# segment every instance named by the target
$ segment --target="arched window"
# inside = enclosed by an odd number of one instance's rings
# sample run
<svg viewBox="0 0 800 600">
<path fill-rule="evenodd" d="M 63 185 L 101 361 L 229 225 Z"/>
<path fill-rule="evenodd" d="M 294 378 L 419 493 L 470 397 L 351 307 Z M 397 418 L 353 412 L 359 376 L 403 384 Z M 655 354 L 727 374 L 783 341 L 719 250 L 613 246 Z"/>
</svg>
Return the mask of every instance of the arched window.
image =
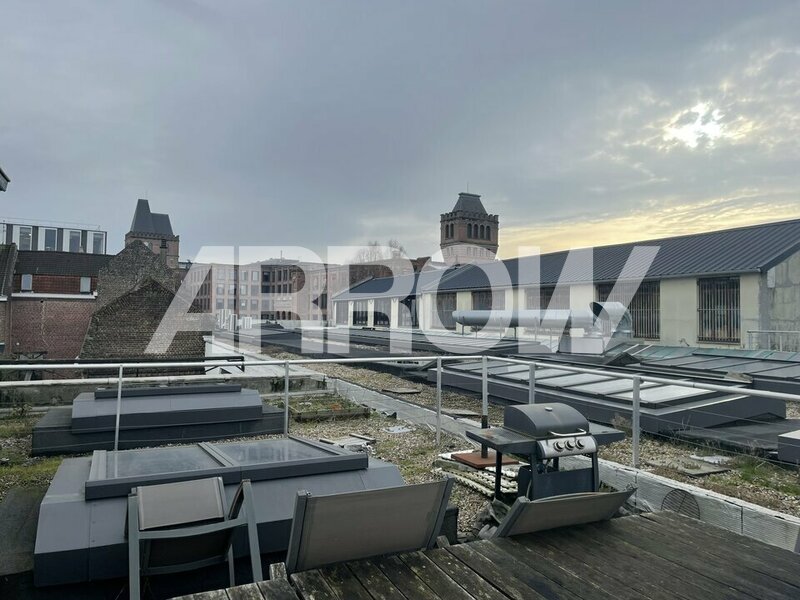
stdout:
<svg viewBox="0 0 800 600">
<path fill-rule="evenodd" d="M 454 237 L 454 223 L 453 225 L 452 223 L 448 225 L 449 235 L 450 239 Z"/>
<path fill-rule="evenodd" d="M 491 232 L 490 234 L 491 229 L 490 226 L 486 226 L 486 238 L 487 240 L 491 240 Z"/>
<path fill-rule="evenodd" d="M 479 236 L 482 240 L 485 236 L 485 229 L 483 225 L 481 225 L 480 228 L 480 234 Z"/>
<path fill-rule="evenodd" d="M 467 236 L 468 238 L 472 238 L 473 236 L 473 228 L 472 224 L 468 224 L 467 231 Z"/>
</svg>

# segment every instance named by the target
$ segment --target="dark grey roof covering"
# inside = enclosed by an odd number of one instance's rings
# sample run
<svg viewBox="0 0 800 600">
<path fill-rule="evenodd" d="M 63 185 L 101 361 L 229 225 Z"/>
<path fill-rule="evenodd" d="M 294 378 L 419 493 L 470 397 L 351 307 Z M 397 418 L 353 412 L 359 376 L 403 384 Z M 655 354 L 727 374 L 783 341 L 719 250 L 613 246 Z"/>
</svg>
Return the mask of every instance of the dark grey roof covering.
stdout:
<svg viewBox="0 0 800 600">
<path fill-rule="evenodd" d="M 480 199 L 480 195 L 467 193 L 460 193 L 457 201 L 452 211 L 450 212 L 455 212 L 460 211 L 474 213 L 487 214 L 487 213 Z"/>
<path fill-rule="evenodd" d="M 0 191 L 5 191 L 7 187 L 8 182 L 10 182 L 10 178 L 7 175 L 2 169 L 0 166 Z"/>
<path fill-rule="evenodd" d="M 92 254 L 46 251 L 19 251 L 16 262 L 15 273 L 20 274 L 31 274 L 77 276 L 97 276 L 100 269 L 110 261 L 113 255 Z"/>
<path fill-rule="evenodd" d="M 434 286 L 439 279 L 445 280 L 464 267 L 453 267 L 446 270 L 430 270 L 392 277 L 386 277 L 372 278 L 357 284 L 335 296 L 334 301 L 361 299 L 368 297 L 376 298 L 383 297 L 403 297 L 415 295 L 418 288 L 422 289 L 430 285 Z M 392 289 L 394 280 L 398 281 L 396 287 Z"/>
<path fill-rule="evenodd" d="M 16 260 L 17 252 L 16 245 L 12 244 L 8 245 L 0 245 L 0 296 L 6 296 L 10 294 Z"/>
<path fill-rule="evenodd" d="M 763 272 L 800 249 L 800 219 L 683 236 L 598 247 L 585 250 L 593 253 L 593 273 L 574 271 L 563 275 L 564 283 L 589 282 L 610 282 L 616 280 L 635 246 L 657 246 L 659 250 L 647 273 L 646 278 L 657 279 L 707 275 L 720 275 Z M 535 285 L 535 258 L 524 257 L 484 264 L 482 268 L 488 273 L 498 273 L 496 281 L 508 281 L 509 276 L 513 285 Z M 439 290 L 477 289 L 488 287 L 489 276 L 476 266 L 471 265 L 439 284 Z M 562 251 L 539 256 L 540 284 L 555 285 L 562 274 L 568 251 Z M 507 268 L 508 275 L 503 276 Z"/>
<path fill-rule="evenodd" d="M 174 236 L 169 217 L 167 214 L 157 213 L 151 213 L 148 200 L 144 199 L 139 199 L 135 211 L 131 227 L 130 232 L 135 233 L 142 233 L 172 237 Z"/>
</svg>

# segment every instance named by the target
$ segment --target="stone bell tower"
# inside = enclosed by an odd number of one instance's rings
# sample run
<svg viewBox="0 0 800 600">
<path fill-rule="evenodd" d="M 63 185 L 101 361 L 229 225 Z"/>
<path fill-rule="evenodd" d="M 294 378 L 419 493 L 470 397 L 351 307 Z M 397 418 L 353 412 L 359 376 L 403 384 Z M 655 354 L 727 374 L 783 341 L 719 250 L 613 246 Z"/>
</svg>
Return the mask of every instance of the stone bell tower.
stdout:
<svg viewBox="0 0 800 600">
<path fill-rule="evenodd" d="M 444 260 L 450 264 L 462 264 L 495 260 L 498 247 L 499 219 L 497 214 L 488 214 L 481 201 L 480 195 L 461 192 L 452 211 L 440 215 L 440 246 Z"/>
</svg>

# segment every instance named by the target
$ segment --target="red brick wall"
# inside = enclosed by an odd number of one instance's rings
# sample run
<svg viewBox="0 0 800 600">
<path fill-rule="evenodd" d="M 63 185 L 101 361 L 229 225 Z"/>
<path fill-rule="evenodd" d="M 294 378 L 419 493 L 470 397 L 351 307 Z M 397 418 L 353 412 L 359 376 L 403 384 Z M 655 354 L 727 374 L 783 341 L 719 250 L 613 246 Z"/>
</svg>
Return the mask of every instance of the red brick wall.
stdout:
<svg viewBox="0 0 800 600">
<path fill-rule="evenodd" d="M 32 291 L 36 293 L 80 294 L 80 276 L 40 275 L 33 275 L 32 282 Z M 20 292 L 21 288 L 21 274 L 15 274 L 13 281 L 13 292 Z M 95 292 L 97 285 L 97 277 L 91 277 L 91 290 Z"/>
<path fill-rule="evenodd" d="M 80 299 L 21 298 L 16 297 L 11 300 L 10 330 L 11 334 L 6 346 L 6 353 L 47 351 L 46 358 L 74 358 L 79 355 L 95 306 L 95 301 L 88 296 L 86 300 Z"/>
</svg>

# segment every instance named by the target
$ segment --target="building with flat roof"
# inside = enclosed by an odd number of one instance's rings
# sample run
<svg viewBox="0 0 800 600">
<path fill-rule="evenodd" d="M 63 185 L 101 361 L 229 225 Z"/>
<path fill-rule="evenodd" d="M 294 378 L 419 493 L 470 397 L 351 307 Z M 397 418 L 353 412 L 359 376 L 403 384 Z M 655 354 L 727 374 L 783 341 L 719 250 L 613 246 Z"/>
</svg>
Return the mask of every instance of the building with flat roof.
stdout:
<svg viewBox="0 0 800 600">
<path fill-rule="evenodd" d="M 107 251 L 107 232 L 89 225 L 22 219 L 3 219 L 0 223 L 0 243 L 15 244 L 20 251 L 36 251 L 82 253 L 101 255 L 105 255 Z"/>
</svg>

